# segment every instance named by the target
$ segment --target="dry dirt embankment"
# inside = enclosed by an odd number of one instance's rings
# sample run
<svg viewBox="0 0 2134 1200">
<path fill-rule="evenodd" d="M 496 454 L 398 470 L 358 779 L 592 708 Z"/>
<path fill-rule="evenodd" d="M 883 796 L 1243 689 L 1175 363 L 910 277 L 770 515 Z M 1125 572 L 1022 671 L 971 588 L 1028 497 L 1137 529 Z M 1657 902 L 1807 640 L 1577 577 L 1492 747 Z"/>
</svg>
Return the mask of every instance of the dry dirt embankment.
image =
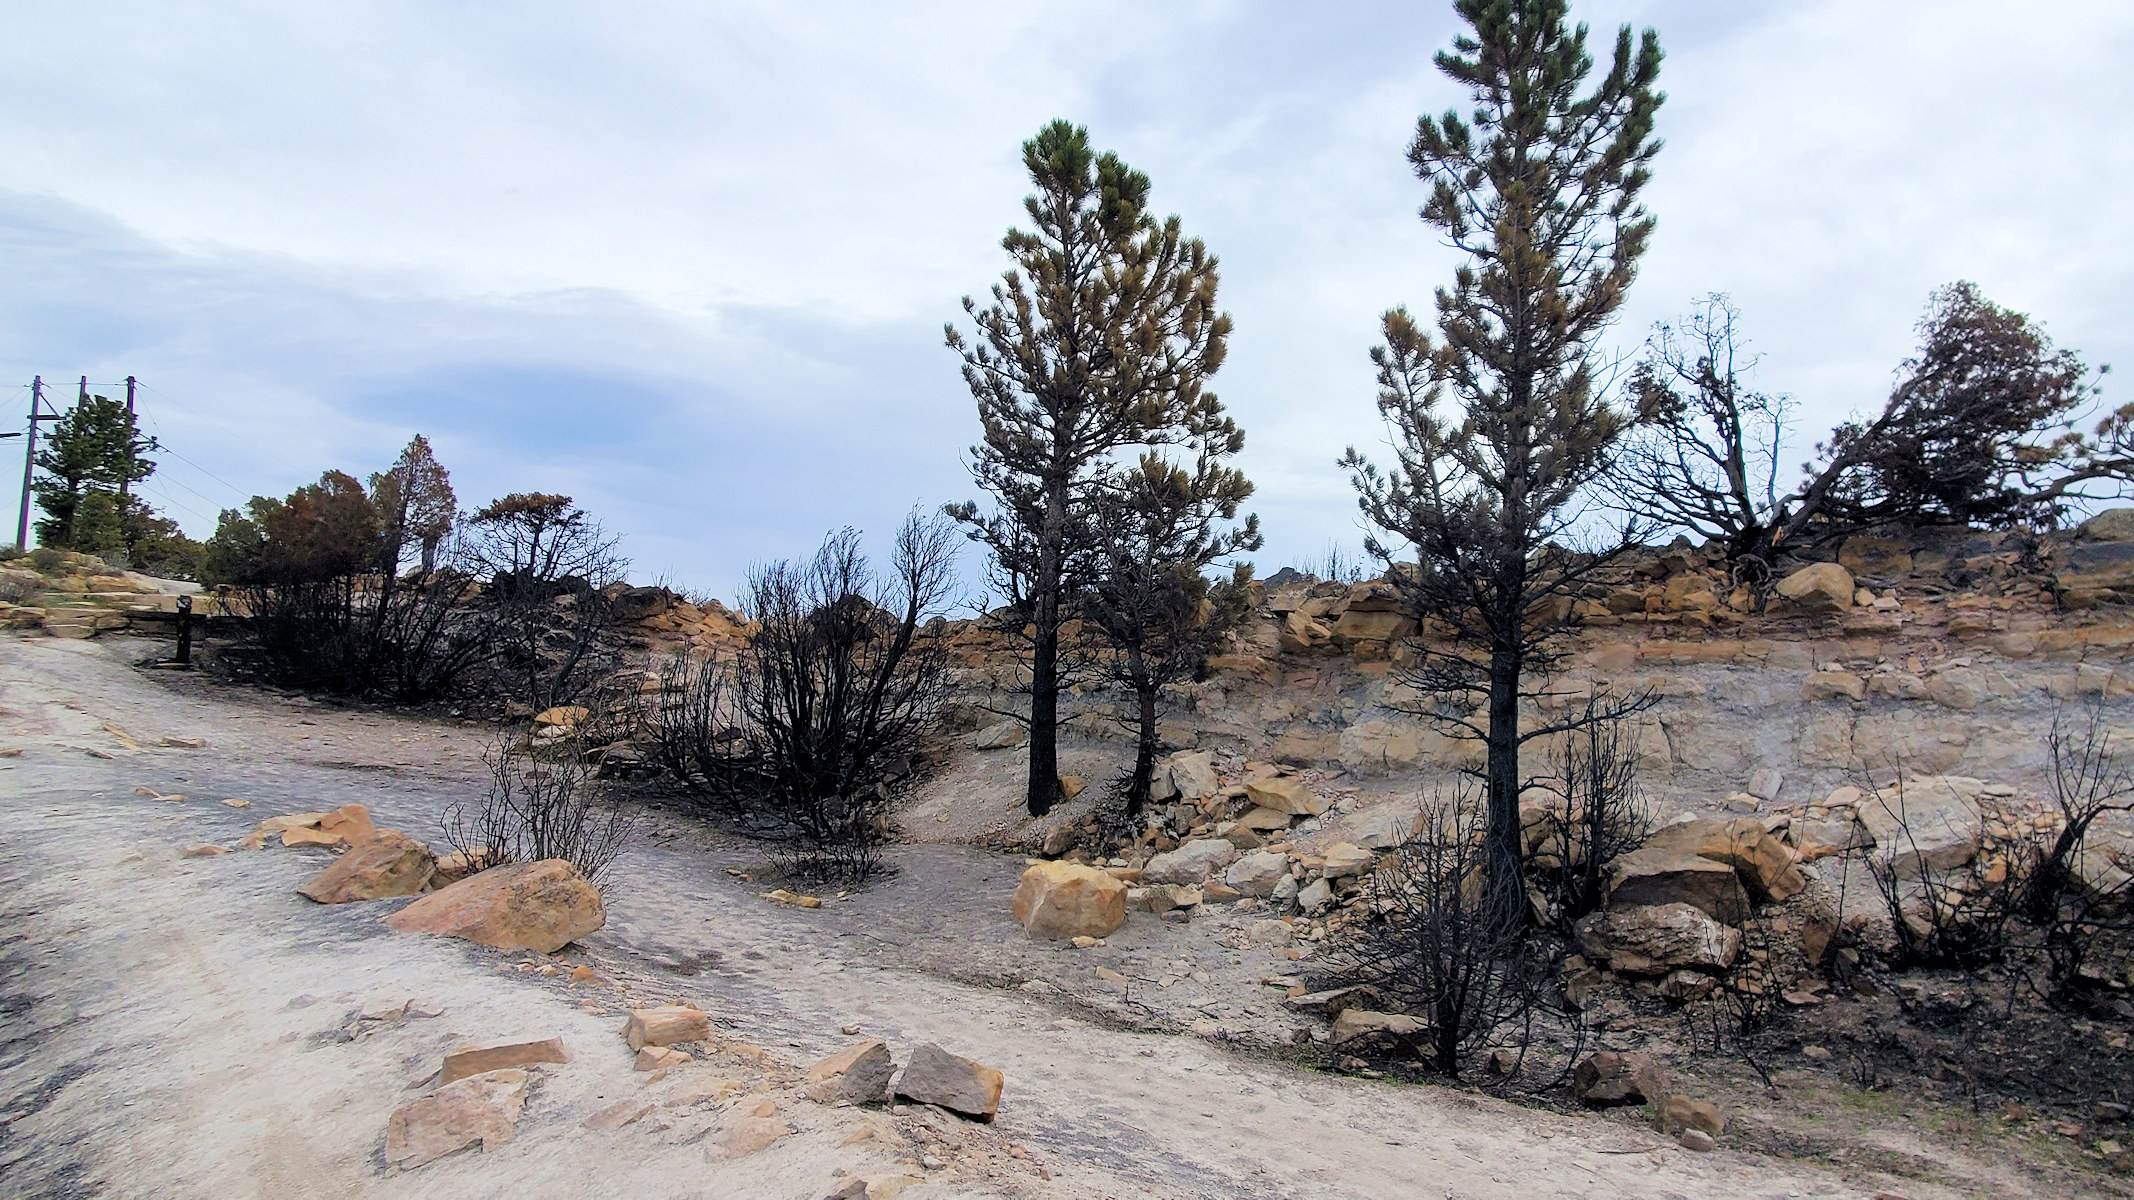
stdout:
<svg viewBox="0 0 2134 1200">
<path fill-rule="evenodd" d="M 529 956 L 389 932 L 376 920 L 398 900 L 316 907 L 294 892 L 326 859 L 323 851 L 273 850 L 181 859 L 189 843 L 231 844 L 262 815 L 365 803 L 382 824 L 429 837 L 443 806 L 478 789 L 477 730 L 342 710 L 136 674 L 137 645 L 41 639 L 0 642 L 0 747 L 22 750 L 0 765 L 0 1190 L 12 1195 L 239 1196 L 753 1196 L 819 1200 L 849 1174 L 903 1170 L 930 1178 L 906 1196 L 1434 1197 L 1952 1195 L 1949 1189 L 1730 1151 L 1696 1156 L 1656 1138 L 1633 1114 L 1566 1118 L 1445 1090 L 1327 1077 L 1194 1038 L 1096 1026 L 1065 998 L 955 979 L 1086 978 L 1092 958 L 1024 943 L 1005 906 L 1020 861 L 962 847 L 900 847 L 901 875 L 851 901 L 811 912 L 772 907 L 727 874 L 758 856 L 690 825 L 662 823 L 618 865 L 607 927 L 561 958 L 593 967 L 602 985 L 519 968 Z M 801 1066 L 849 1041 L 847 1027 L 887 1041 L 900 1059 L 927 1040 L 1005 1070 L 1008 1085 L 997 1123 L 918 1133 L 912 1115 L 814 1106 L 783 1083 L 782 1067 L 756 1068 L 794 1133 L 746 1159 L 711 1160 L 701 1120 L 683 1105 L 615 1131 L 585 1129 L 584 1120 L 621 1099 L 671 1096 L 636 1073 L 618 1031 L 631 1001 L 697 1003 L 731 1037 Z M 491 1152 L 467 1151 L 403 1175 L 381 1156 L 387 1119 L 454 1044 L 552 1037 L 565 1041 L 573 1061 L 543 1068 L 513 1140 Z M 353 1013 L 413 998 L 438 1017 L 362 1022 Z M 2038 1195 L 1981 1163 L 1976 1194 Z"/>
</svg>

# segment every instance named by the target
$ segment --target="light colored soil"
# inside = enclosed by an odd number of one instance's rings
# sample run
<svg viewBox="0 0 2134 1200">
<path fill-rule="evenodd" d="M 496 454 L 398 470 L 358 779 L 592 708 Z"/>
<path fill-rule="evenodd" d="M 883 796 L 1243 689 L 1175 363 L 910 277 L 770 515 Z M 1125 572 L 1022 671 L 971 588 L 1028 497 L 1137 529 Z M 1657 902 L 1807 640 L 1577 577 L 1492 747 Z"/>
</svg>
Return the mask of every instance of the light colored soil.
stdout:
<svg viewBox="0 0 2134 1200">
<path fill-rule="evenodd" d="M 1021 860 L 958 845 L 899 846 L 896 877 L 815 912 L 773 906 L 728 871 L 759 868 L 761 848 L 658 815 L 614 870 L 607 927 L 557 959 L 593 965 L 610 983 L 593 987 L 519 968 L 530 957 L 387 931 L 376 920 L 398 901 L 317 907 L 294 893 L 328 856 L 282 849 L 182 860 L 188 843 L 231 844 L 262 816 L 363 802 L 383 825 L 432 839 L 444 807 L 479 794 L 482 729 L 216 688 L 200 679 L 134 670 L 146 643 L 29 638 L 0 642 L 0 745 L 23 751 L 0 765 L 0 1193 L 27 1196 L 709 1196 L 819 1199 L 839 1183 L 833 1172 L 933 1174 L 908 1197 L 1703 1197 L 2048 1195 L 1988 1153 L 1973 1161 L 1900 1121 L 1874 1132 L 1878 1143 L 1971 1184 L 1958 1188 L 1733 1150 L 1698 1156 L 1657 1138 L 1631 1111 L 1590 1117 L 1534 1111 L 1466 1092 L 1335 1077 L 1170 1029 L 1228 1005 L 1231 1024 L 1276 1035 L 1292 1020 L 1253 978 L 1285 968 L 1278 951 L 1225 951 L 1215 939 L 1254 918 L 1248 912 L 1169 927 L 1139 914 L 1105 946 L 1087 951 L 1028 943 L 1005 910 Z M 944 1126 L 953 1151 L 908 1141 L 924 1113 L 818 1108 L 789 1090 L 791 1071 L 733 1060 L 688 1067 L 764 1084 L 797 1132 L 751 1158 L 712 1162 L 700 1137 L 712 1114 L 684 1109 L 604 1134 L 580 1123 L 615 1100 L 649 1093 L 617 1031 L 630 1002 L 697 1002 L 731 1037 L 800 1066 L 846 1042 L 846 1025 L 887 1040 L 899 1059 L 926 1040 L 1003 1069 L 1008 1083 L 997 1123 Z M 574 1061 L 546 1068 L 511 1143 L 401 1174 L 381 1158 L 385 1122 L 457 1037 L 470 1042 L 560 1035 Z M 351 1009 L 413 997 L 443 1012 L 344 1038 Z M 1094 980 L 1100 964 L 1138 980 L 1123 993 Z M 937 1172 L 895 1162 L 935 1151 L 952 1165 Z M 205 749 L 159 748 L 163 737 L 206 738 Z M 1033 978 L 1060 989 L 1040 996 L 1018 986 Z M 923 838 L 931 812 L 906 825 Z"/>
</svg>

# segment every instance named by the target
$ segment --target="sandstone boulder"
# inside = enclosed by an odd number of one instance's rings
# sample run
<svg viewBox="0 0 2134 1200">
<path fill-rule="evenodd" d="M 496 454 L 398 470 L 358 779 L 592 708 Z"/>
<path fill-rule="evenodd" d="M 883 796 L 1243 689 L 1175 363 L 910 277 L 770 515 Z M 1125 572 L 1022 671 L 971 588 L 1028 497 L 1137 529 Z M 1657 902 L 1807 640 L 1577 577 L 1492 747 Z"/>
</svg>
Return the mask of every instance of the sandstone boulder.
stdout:
<svg viewBox="0 0 2134 1200">
<path fill-rule="evenodd" d="M 1698 908 L 1680 902 L 1648 906 L 1616 907 L 1581 918 L 1575 929 L 1580 953 L 1591 962 L 1606 962 L 1611 969 L 1624 974 L 1663 976 L 1680 968 L 1717 972 L 1731 966 L 1739 956 L 1744 941 L 1741 930 L 1719 922 Z"/>
<path fill-rule="evenodd" d="M 1377 855 L 1354 844 L 1343 842 L 1329 847 L 1323 855 L 1323 875 L 1328 881 L 1368 874 L 1376 863 Z"/>
<path fill-rule="evenodd" d="M 681 1066 L 693 1061 L 693 1057 L 686 1052 L 670 1047 L 648 1046 L 638 1051 L 633 1064 L 635 1070 L 648 1072 Z"/>
<path fill-rule="evenodd" d="M 1672 1136 L 1686 1130 L 1699 1130 L 1714 1139 L 1723 1134 L 1726 1122 L 1724 1115 L 1712 1104 L 1678 1093 L 1670 1093 L 1660 1100 L 1653 1113 L 1655 1126 L 1664 1134 Z"/>
<path fill-rule="evenodd" d="M 1766 902 L 1780 902 L 1800 892 L 1806 884 L 1796 865 L 1794 851 L 1755 818 L 1703 819 L 1667 826 L 1650 836 L 1644 846 L 1693 854 L 1733 867 L 1753 898 Z"/>
<path fill-rule="evenodd" d="M 1803 611 L 1814 613 L 1836 613 L 1850 610 L 1857 589 L 1851 573 L 1839 563 L 1815 563 L 1799 569 L 1790 574 L 1776 586 L 1777 594 Z"/>
<path fill-rule="evenodd" d="M 1027 729 L 1020 721 L 1004 720 L 982 729 L 974 736 L 972 744 L 975 749 L 982 750 L 1008 749 L 1022 745 L 1027 737 Z"/>
<path fill-rule="evenodd" d="M 1276 832 L 1288 829 L 1294 818 L 1289 814 L 1266 808 L 1255 807 L 1237 820 L 1237 826 L 1258 832 Z"/>
<path fill-rule="evenodd" d="M 1958 776 L 1917 776 L 1880 789 L 1857 804 L 1858 821 L 1874 839 L 1877 857 L 1901 878 L 1920 878 L 1924 873 L 1952 870 L 1968 865 L 1977 855 L 1983 834 L 1982 781 Z"/>
<path fill-rule="evenodd" d="M 1316 794 L 1301 780 L 1289 776 L 1249 781 L 1246 786 L 1248 799 L 1259 806 L 1283 813 L 1301 816 L 1311 816 L 1324 813 L 1329 805 L 1326 799 Z"/>
<path fill-rule="evenodd" d="M 543 1040 L 464 1048 L 448 1053 L 444 1059 L 440 1082 L 446 1084 L 465 1078 L 503 1069 L 520 1068 L 542 1063 L 569 1063 L 570 1055 L 560 1038 L 548 1038 Z"/>
<path fill-rule="evenodd" d="M 1213 754 L 1204 750 L 1175 753 L 1166 760 L 1159 774 L 1168 778 L 1173 796 L 1186 801 L 1196 801 L 1215 794 L 1221 787 L 1213 762 Z"/>
<path fill-rule="evenodd" d="M 298 890 L 303 895 L 317 903 L 328 904 L 420 894 L 429 883 L 435 871 L 436 860 L 428 848 L 396 830 L 382 830 L 350 849 Z"/>
<path fill-rule="evenodd" d="M 1397 1038 L 1412 1038 L 1427 1031 L 1427 1025 L 1418 1018 L 1402 1014 L 1390 1014 L 1354 1008 L 1345 1008 L 1336 1015 L 1329 1040 L 1331 1045 L 1339 1045 L 1370 1035 L 1385 1035 Z"/>
<path fill-rule="evenodd" d="M 1738 926 L 1748 915 L 1748 898 L 1734 867 L 1695 854 L 1660 846 L 1647 846 L 1617 858 L 1608 864 L 1609 878 L 1608 904 L 1611 908 L 1676 904 L 1690 904 L 1718 921 Z"/>
<path fill-rule="evenodd" d="M 1607 1107 L 1642 1103 L 1665 1096 L 1667 1090 L 1665 1073 L 1652 1056 L 1641 1052 L 1619 1052 L 1603 1050 L 1590 1055 L 1575 1066 L 1573 1073 L 1573 1093 L 1580 1101 L 1592 1107 Z"/>
<path fill-rule="evenodd" d="M 1286 855 L 1262 851 L 1244 855 L 1230 865 L 1225 874 L 1225 881 L 1233 888 L 1246 895 L 1262 898 L 1272 895 L 1276 887 L 1290 873 Z"/>
<path fill-rule="evenodd" d="M 1055 861 L 1036 864 L 1025 870 L 1011 903 L 1012 912 L 1033 938 L 1068 939 L 1084 936 L 1102 938 L 1117 930 L 1124 923 L 1126 883 L 1101 870 L 1072 863 Z"/>
<path fill-rule="evenodd" d="M 2084 521 L 2078 528 L 2080 536 L 2089 541 L 2112 542 L 2125 542 L 2134 541 L 2134 508 L 2123 507 L 2104 510 Z"/>
<path fill-rule="evenodd" d="M 1396 804 L 1382 807 L 1351 821 L 1348 828 L 1354 843 L 1362 848 L 1378 851 L 1392 850 L 1405 843 L 1421 831 L 1422 820 L 1420 812 Z"/>
<path fill-rule="evenodd" d="M 599 893 L 566 860 L 553 859 L 490 869 L 423 896 L 385 919 L 386 924 L 397 931 L 461 937 L 493 947 L 550 953 L 601 928 L 606 917 Z"/>
<path fill-rule="evenodd" d="M 1199 839 L 1185 843 L 1176 850 L 1153 856 L 1145 866 L 1142 877 L 1143 884 L 1178 884 L 1197 885 L 1206 882 L 1211 874 L 1225 868 L 1236 859 L 1239 850 L 1224 839 Z"/>
<path fill-rule="evenodd" d="M 589 715 L 588 709 L 581 706 L 557 706 L 544 710 L 534 717 L 532 723 L 537 728 L 573 728 L 585 722 Z"/>
<path fill-rule="evenodd" d="M 485 1152 L 509 1142 L 522 1111 L 528 1087 L 528 1075 L 524 1070 L 507 1069 L 476 1075 L 447 1084 L 397 1109 L 388 1120 L 385 1161 L 404 1170 L 416 1168 L 479 1142 Z"/>
<path fill-rule="evenodd" d="M 708 1041 L 712 1035 L 708 1015 L 697 1009 L 680 1004 L 636 1009 L 629 1014 L 623 1033 L 632 1050 L 640 1050 L 648 1046 L 659 1047 L 677 1043 Z"/>
<path fill-rule="evenodd" d="M 894 1071 L 894 1063 L 885 1043 L 879 1040 L 868 1040 L 850 1046 L 817 1062 L 803 1076 L 803 1090 L 809 1098 L 824 1104 L 865 1104 L 883 1099 Z"/>
<path fill-rule="evenodd" d="M 484 846 L 464 851 L 456 851 L 436 858 L 434 874 L 431 883 L 440 888 L 500 864 L 502 860 L 501 855 L 489 847 Z"/>
<path fill-rule="evenodd" d="M 896 1084 L 896 1095 L 921 1103 L 932 1104 L 980 1120 L 990 1121 L 997 1111 L 1005 1079 L 1000 1071 L 948 1052 L 929 1042 L 917 1048 Z"/>
</svg>

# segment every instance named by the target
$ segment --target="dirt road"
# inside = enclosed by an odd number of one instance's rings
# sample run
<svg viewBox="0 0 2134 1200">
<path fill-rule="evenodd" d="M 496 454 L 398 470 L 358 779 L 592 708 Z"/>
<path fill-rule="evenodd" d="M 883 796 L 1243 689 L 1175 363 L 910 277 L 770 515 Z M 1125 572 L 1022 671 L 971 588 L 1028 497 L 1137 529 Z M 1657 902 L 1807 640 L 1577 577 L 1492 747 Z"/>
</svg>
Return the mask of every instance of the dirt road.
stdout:
<svg viewBox="0 0 2134 1200">
<path fill-rule="evenodd" d="M 1656 1137 L 1630 1112 L 1588 1117 L 1539 1113 L 1470 1094 L 1322 1075 L 1187 1035 L 1120 1030 L 1063 993 L 1022 990 L 1021 979 L 1087 975 L 1073 951 L 1028 946 L 1005 912 L 1019 861 L 955 846 L 900 846 L 901 875 L 846 902 L 813 912 L 773 907 L 726 871 L 761 859 L 750 846 L 662 817 L 617 866 L 607 927 L 571 954 L 616 984 L 597 989 L 518 967 L 525 956 L 386 931 L 376 919 L 399 902 L 317 907 L 293 891 L 326 861 L 323 852 L 275 850 L 181 859 L 189 843 L 232 844 L 262 816 L 363 802 L 383 825 L 433 840 L 442 808 L 479 792 L 482 729 L 250 693 L 133 669 L 144 644 L 30 638 L 0 642 L 0 749 L 0 836 L 0 1192 L 16 1196 L 722 1196 L 820 1200 L 843 1172 L 881 1172 L 914 1155 L 890 1137 L 845 1144 L 877 1114 L 789 1104 L 796 1134 L 749 1158 L 713 1162 L 684 1129 L 587 1130 L 587 1115 L 645 1089 L 617 1032 L 626 999 L 697 1002 L 737 1037 L 802 1065 L 846 1042 L 852 1025 L 903 1053 L 927 1040 L 1001 1068 L 1009 1081 L 997 1123 L 958 1134 L 970 1151 L 906 1196 L 1211 1197 L 1869 1197 L 1885 1189 L 1920 1200 L 1969 1192 L 1735 1152 L 1694 1155 Z M 511 1144 L 402 1174 L 381 1159 L 385 1121 L 453 1040 L 562 1036 L 574 1061 L 547 1069 Z M 352 1008 L 413 997 L 444 1014 L 346 1038 Z M 1977 1194 L 2035 1195 L 1982 1163 Z"/>
</svg>

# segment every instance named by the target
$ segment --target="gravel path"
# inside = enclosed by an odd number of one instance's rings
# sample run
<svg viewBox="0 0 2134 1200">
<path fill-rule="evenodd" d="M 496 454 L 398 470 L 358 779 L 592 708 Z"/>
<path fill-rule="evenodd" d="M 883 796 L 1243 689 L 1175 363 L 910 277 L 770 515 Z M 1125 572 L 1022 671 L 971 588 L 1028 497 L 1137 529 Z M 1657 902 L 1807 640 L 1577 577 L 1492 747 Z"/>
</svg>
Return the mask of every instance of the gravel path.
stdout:
<svg viewBox="0 0 2134 1200">
<path fill-rule="evenodd" d="M 245 692 L 131 667 L 145 643 L 0 640 L 0 748 L 20 749 L 0 766 L 0 1194 L 26 1196 L 755 1196 L 820 1200 L 838 1171 L 887 1170 L 891 1149 L 842 1144 L 870 1114 L 795 1106 L 797 1135 L 750 1159 L 707 1163 L 702 1146 L 633 1127 L 601 1135 L 579 1126 L 585 1116 L 642 1086 L 616 1033 L 621 996 L 516 968 L 522 958 L 448 940 L 389 935 L 375 919 L 397 901 L 320 908 L 293 893 L 326 857 L 287 849 L 181 859 L 188 843 L 231 844 L 261 816 L 363 802 L 381 824 L 432 839 L 441 809 L 480 790 L 481 729 Z M 1277 1030 L 1280 1004 L 1235 999 L 1282 962 L 1272 951 L 1232 952 L 1142 917 L 1096 952 L 1030 945 L 1005 913 L 1020 860 L 958 846 L 899 846 L 897 878 L 816 912 L 777 908 L 728 872 L 760 865 L 756 847 L 657 816 L 616 869 L 608 926 L 573 953 L 638 1000 L 690 999 L 714 1014 L 729 1033 L 802 1065 L 843 1043 L 848 1025 L 888 1041 L 898 1057 L 925 1040 L 1002 1068 L 1008 1080 L 999 1121 L 966 1139 L 995 1156 L 963 1160 L 906 1196 L 1409 1197 L 1869 1197 L 1887 1188 L 1916 1200 L 1963 1193 L 1731 1151 L 1696 1155 L 1659 1140 L 1629 1112 L 1585 1118 L 1532 1111 L 1462 1092 L 1331 1077 L 1166 1030 L 1226 1002 L 1240 1023 Z M 550 1070 L 510 1145 L 400 1175 L 379 1157 L 385 1120 L 450 1039 L 557 1035 L 573 1048 L 573 1063 Z M 414 996 L 445 1013 L 351 1040 L 338 1036 L 352 1006 Z M 1149 1003 L 1089 983 L 1104 962 L 1139 980 Z M 2035 1194 L 1981 1166 L 1981 1195 Z M 1057 982 L 1057 995 L 1013 987 L 1031 977 Z M 201 748 L 164 747 L 163 739 L 205 739 Z"/>
</svg>

